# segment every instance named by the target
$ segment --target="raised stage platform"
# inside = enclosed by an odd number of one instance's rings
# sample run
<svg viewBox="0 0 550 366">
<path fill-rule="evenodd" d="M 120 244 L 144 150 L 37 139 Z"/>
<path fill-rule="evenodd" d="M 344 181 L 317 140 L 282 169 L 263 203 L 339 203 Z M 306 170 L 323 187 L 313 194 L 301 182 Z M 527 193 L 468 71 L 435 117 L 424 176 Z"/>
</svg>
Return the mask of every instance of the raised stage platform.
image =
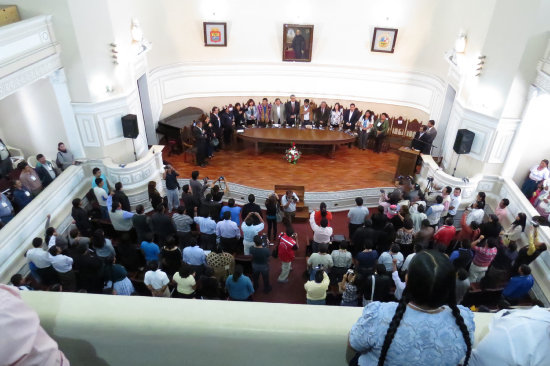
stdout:
<svg viewBox="0 0 550 366">
<path fill-rule="evenodd" d="M 170 156 L 165 152 L 163 156 L 164 160 L 169 162 L 180 172 L 180 178 L 189 178 L 192 170 L 199 170 L 201 178 L 207 176 L 211 179 L 216 179 L 220 176 L 224 176 L 229 183 L 235 183 L 260 189 L 273 190 L 274 185 L 304 185 L 306 192 L 333 192 L 368 188 L 393 186 L 393 180 L 397 165 L 398 155 L 391 150 L 386 153 L 377 154 L 370 150 L 363 151 L 354 146 L 350 148 L 342 146 L 336 148 L 334 160 L 330 158 L 325 154 L 320 154 L 310 151 L 304 151 L 301 158 L 296 165 L 290 164 L 283 159 L 283 152 L 266 150 L 256 155 L 253 145 L 240 141 L 234 141 L 229 148 L 217 152 L 206 168 L 196 167 L 188 155 L 188 162 L 184 162 L 184 154 Z"/>
</svg>

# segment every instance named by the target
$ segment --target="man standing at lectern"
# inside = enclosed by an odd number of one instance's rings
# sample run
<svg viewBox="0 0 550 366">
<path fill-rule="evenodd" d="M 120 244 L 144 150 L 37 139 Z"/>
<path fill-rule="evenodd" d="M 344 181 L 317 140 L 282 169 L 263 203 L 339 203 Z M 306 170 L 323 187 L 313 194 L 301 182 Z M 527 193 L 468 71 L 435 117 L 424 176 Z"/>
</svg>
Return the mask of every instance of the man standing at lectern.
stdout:
<svg viewBox="0 0 550 366">
<path fill-rule="evenodd" d="M 299 111 L 300 113 L 300 104 L 296 99 L 295 95 L 291 95 L 290 97 L 290 101 L 286 103 L 285 107 L 286 121 L 289 126 L 295 126 L 293 125 L 297 122 L 298 116 Z"/>
<path fill-rule="evenodd" d="M 434 126 L 435 125 L 435 121 L 433 120 L 429 120 L 427 124 L 428 128 L 426 132 L 429 138 L 428 141 L 430 145 L 429 144 L 429 149 L 427 153 L 428 154 L 430 153 L 432 144 L 435 139 L 437 135 L 437 131 Z"/>
</svg>

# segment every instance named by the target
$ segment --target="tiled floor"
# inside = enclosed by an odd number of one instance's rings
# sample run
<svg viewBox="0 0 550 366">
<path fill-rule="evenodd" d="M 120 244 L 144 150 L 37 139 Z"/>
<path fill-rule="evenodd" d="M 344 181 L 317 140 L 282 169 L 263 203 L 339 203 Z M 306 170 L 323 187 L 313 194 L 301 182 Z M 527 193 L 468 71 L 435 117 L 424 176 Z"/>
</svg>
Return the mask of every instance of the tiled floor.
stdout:
<svg viewBox="0 0 550 366">
<path fill-rule="evenodd" d="M 231 149 L 223 150 L 217 153 L 206 168 L 195 167 L 191 162 L 185 163 L 182 155 L 167 156 L 165 152 L 163 158 L 172 164 L 183 178 L 190 176 L 192 170 L 200 170 L 202 178 L 208 175 L 211 179 L 223 175 L 229 183 L 233 182 L 262 189 L 273 189 L 275 184 L 283 184 L 304 185 L 307 192 L 338 191 L 371 187 L 386 186 L 392 183 L 398 160 L 397 154 L 391 150 L 386 153 L 377 154 L 370 150 L 363 151 L 355 147 L 349 148 L 345 145 L 337 150 L 335 159 L 330 159 L 326 151 L 304 150 L 301 158 L 296 165 L 290 164 L 283 159 L 284 149 L 274 150 L 263 150 L 259 155 L 255 155 L 252 145 L 246 145 L 242 143 L 235 143 Z"/>
</svg>

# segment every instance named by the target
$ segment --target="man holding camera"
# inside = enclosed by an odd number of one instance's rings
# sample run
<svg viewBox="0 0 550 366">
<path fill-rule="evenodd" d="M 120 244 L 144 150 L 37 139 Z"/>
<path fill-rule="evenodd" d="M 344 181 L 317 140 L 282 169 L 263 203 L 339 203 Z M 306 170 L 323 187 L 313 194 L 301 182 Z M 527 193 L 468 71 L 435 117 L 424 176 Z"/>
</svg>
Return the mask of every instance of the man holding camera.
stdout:
<svg viewBox="0 0 550 366">
<path fill-rule="evenodd" d="M 170 165 L 166 165 L 163 175 L 163 179 L 165 180 L 167 191 L 168 207 L 168 211 L 171 212 L 175 209 L 180 206 L 179 195 L 179 189 L 180 187 L 176 177 L 180 174 Z"/>
<path fill-rule="evenodd" d="M 284 211 L 284 215 L 290 223 L 292 223 L 295 217 L 296 209 L 296 205 L 299 200 L 298 196 L 291 190 L 288 190 L 281 200 L 282 206 Z"/>
</svg>

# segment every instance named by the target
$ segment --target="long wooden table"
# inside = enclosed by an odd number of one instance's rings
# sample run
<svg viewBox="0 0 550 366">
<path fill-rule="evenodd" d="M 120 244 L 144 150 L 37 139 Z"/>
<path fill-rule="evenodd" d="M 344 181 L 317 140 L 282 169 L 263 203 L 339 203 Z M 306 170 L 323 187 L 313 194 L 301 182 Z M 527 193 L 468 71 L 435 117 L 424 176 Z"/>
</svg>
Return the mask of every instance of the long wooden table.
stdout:
<svg viewBox="0 0 550 366">
<path fill-rule="evenodd" d="M 356 136 L 350 135 L 346 133 L 337 131 L 310 129 L 284 128 L 250 128 L 237 135 L 241 140 L 252 142 L 254 145 L 256 154 L 259 154 L 259 144 L 277 144 L 294 143 L 298 146 L 302 145 L 321 146 L 332 146 L 330 157 L 334 158 L 337 145 L 344 145 L 352 143 L 356 140 Z"/>
</svg>

